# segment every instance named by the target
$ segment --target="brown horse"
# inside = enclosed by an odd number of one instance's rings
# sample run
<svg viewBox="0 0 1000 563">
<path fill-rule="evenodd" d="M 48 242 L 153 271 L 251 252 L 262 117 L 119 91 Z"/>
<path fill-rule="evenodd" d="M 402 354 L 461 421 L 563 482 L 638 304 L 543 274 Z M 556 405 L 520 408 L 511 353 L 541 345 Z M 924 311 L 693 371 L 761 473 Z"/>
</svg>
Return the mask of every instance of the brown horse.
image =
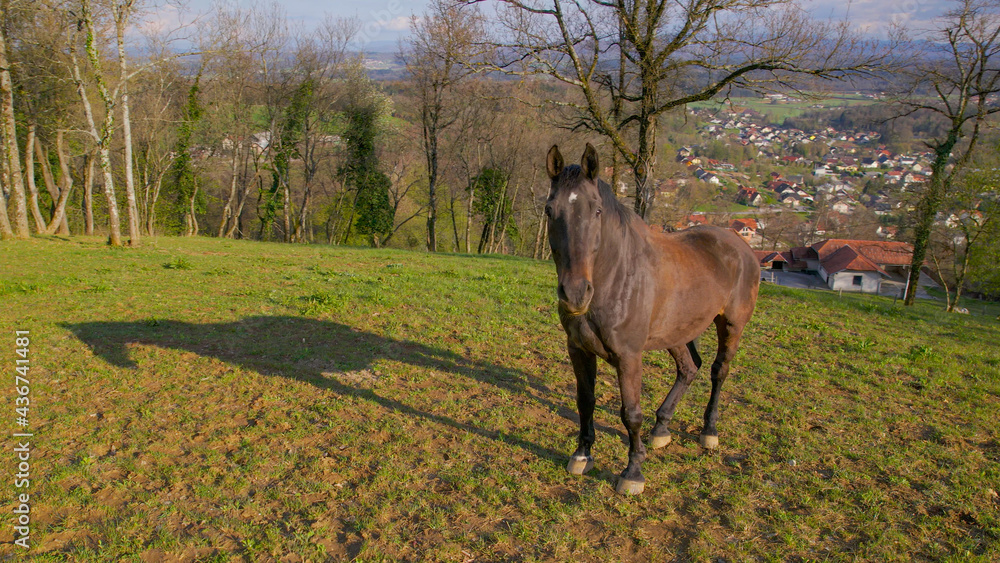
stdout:
<svg viewBox="0 0 1000 563">
<path fill-rule="evenodd" d="M 712 389 L 700 438 L 703 448 L 717 448 L 718 397 L 744 328 L 751 317 L 758 293 L 759 264 L 749 246 L 733 231 L 714 227 L 697 227 L 669 234 L 652 231 L 637 215 L 619 202 L 608 184 L 598 179 L 598 158 L 593 146 L 587 144 L 580 166 L 565 166 L 557 145 L 548 151 L 547 170 L 552 182 L 546 206 L 550 244 L 558 275 L 559 316 L 568 338 L 568 350 L 577 381 L 577 403 L 580 419 L 578 446 L 566 467 L 570 473 L 583 474 L 592 468 L 593 460 L 596 357 L 600 356 L 616 369 L 622 399 L 621 418 L 630 439 L 629 462 L 617 482 L 618 493 L 639 494 L 645 486 L 640 467 L 647 454 L 639 435 L 642 418 L 640 396 L 643 350 L 667 349 L 677 364 L 676 382 L 656 413 L 656 422 L 650 433 L 650 448 L 667 446 L 671 438 L 668 426 L 679 400 L 691 383 L 701 363 L 693 341 L 714 322 L 718 336 L 718 351 L 711 370 Z"/>
</svg>

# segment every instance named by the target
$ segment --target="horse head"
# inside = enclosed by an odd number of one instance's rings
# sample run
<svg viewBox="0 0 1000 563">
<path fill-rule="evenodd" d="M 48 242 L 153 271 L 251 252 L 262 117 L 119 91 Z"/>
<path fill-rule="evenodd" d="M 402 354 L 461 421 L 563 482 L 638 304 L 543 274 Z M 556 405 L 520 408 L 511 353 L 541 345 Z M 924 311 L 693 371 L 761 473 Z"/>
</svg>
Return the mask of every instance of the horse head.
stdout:
<svg viewBox="0 0 1000 563">
<path fill-rule="evenodd" d="M 558 282 L 557 294 L 561 307 L 572 315 L 582 315 L 588 311 L 594 294 L 592 278 L 596 256 L 601 243 L 603 206 L 598 184 L 598 157 L 594 147 L 587 143 L 580 165 L 564 166 L 563 158 L 555 144 L 547 154 L 547 171 L 551 180 L 551 187 L 545 209 L 548 220 L 548 235 L 553 258 L 557 268 Z"/>
</svg>

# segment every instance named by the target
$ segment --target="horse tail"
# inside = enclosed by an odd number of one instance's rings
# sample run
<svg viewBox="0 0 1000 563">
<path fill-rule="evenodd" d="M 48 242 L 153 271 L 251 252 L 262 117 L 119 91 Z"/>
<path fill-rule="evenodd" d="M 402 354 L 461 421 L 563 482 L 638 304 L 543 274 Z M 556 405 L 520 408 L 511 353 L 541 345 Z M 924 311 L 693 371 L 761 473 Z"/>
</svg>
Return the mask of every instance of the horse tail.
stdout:
<svg viewBox="0 0 1000 563">
<path fill-rule="evenodd" d="M 687 343 L 687 347 L 694 362 L 696 366 L 696 369 L 700 369 L 702 364 L 702 360 L 696 348 L 695 341 L 690 341 L 692 342 Z"/>
</svg>

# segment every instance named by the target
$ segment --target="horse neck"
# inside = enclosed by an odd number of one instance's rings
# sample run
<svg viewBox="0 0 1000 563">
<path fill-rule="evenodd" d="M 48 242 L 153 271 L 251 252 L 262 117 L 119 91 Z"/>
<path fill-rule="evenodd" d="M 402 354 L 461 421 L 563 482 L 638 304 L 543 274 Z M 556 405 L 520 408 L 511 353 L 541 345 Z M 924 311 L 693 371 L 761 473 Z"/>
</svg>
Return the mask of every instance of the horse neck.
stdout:
<svg viewBox="0 0 1000 563">
<path fill-rule="evenodd" d="M 643 232 L 645 224 L 640 221 L 633 221 L 624 225 L 614 220 L 609 220 L 602 226 L 603 230 L 600 246 L 598 250 L 595 262 L 595 277 L 613 278 L 620 269 L 633 269 L 650 254 L 647 252 L 649 244 Z"/>
</svg>

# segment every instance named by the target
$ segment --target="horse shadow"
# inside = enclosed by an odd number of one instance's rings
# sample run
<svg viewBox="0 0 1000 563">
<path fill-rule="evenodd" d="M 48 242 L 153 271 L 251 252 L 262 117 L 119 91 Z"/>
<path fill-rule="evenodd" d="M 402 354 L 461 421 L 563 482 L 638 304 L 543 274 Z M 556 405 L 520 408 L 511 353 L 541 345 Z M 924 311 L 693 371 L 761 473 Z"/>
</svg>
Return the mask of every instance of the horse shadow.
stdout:
<svg viewBox="0 0 1000 563">
<path fill-rule="evenodd" d="M 519 447 L 539 458 L 560 466 L 564 463 L 566 454 L 511 435 L 502 428 L 486 429 L 437 413 L 415 407 L 397 399 L 381 395 L 377 391 L 349 377 L 336 377 L 345 374 L 371 373 L 382 359 L 399 361 L 423 370 L 432 370 L 495 387 L 509 393 L 524 396 L 577 425 L 580 420 L 575 410 L 550 399 L 552 391 L 536 378 L 516 368 L 470 359 L 454 352 L 411 340 L 399 340 L 363 331 L 336 322 L 289 316 L 253 316 L 233 322 L 200 324 L 171 320 L 124 322 L 101 321 L 62 324 L 98 356 L 120 368 L 139 369 L 129 353 L 130 345 L 141 344 L 186 351 L 234 364 L 261 374 L 298 380 L 338 394 L 368 400 L 386 409 Z"/>
</svg>

